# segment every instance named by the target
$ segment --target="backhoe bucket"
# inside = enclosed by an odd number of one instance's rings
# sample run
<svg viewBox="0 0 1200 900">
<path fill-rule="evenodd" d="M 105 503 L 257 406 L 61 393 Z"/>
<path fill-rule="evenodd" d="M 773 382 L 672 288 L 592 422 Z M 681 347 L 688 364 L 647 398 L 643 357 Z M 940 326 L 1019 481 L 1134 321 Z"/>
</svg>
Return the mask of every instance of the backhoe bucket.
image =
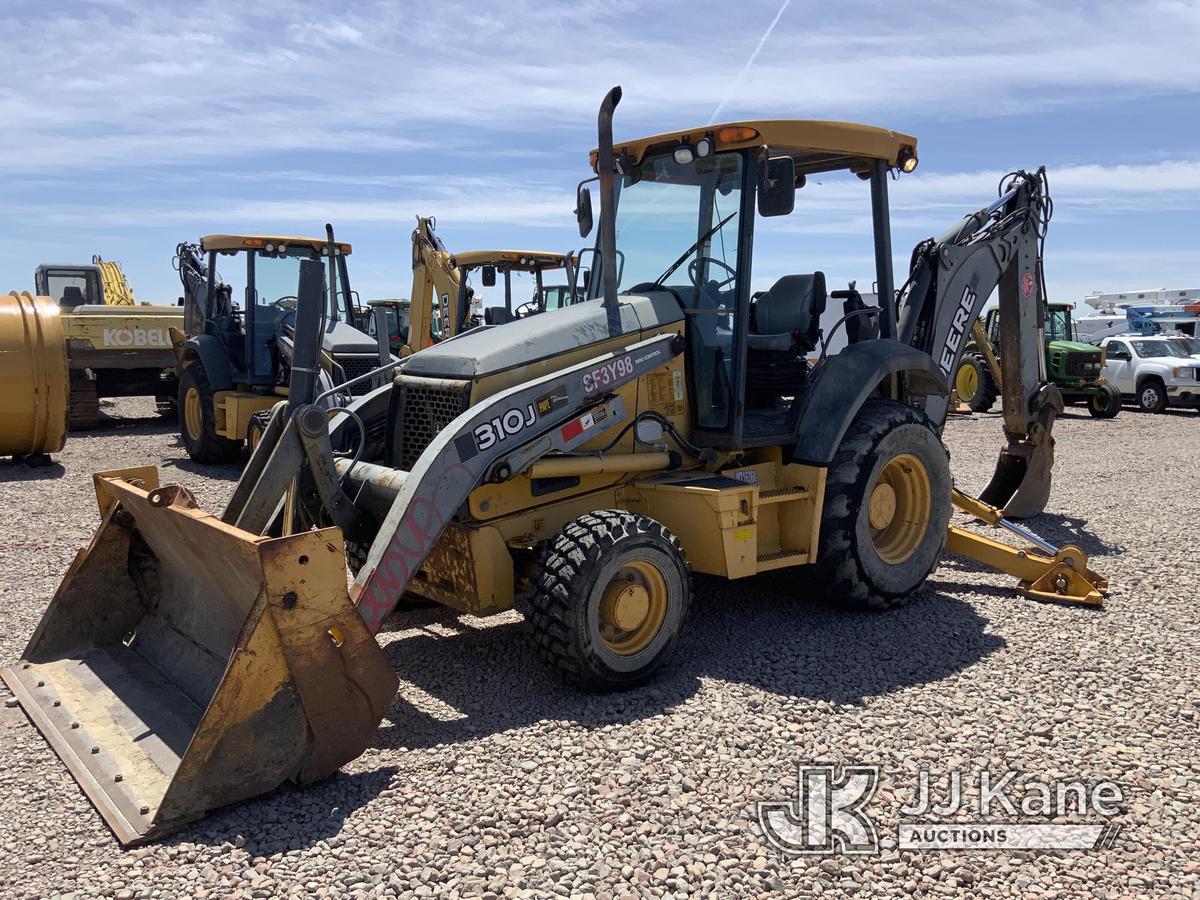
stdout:
<svg viewBox="0 0 1200 900">
<path fill-rule="evenodd" d="M 342 536 L 336 527 L 279 538 L 260 537 L 229 526 L 199 508 L 183 488 L 157 488 L 157 470 L 147 467 L 95 476 L 103 523 L 90 544 L 73 562 L 18 664 L 0 673 L 29 716 L 64 762 L 123 844 L 134 844 L 174 831 L 214 808 L 266 792 L 289 780 L 307 782 L 326 776 L 364 751 L 395 695 L 398 679 L 348 598 Z"/>
<path fill-rule="evenodd" d="M 1044 383 L 1028 402 L 1034 418 L 1026 426 L 1022 435 L 1007 430 L 1009 443 L 1001 451 L 993 477 L 979 497 L 983 502 L 1001 510 L 1004 517 L 1010 519 L 1030 518 L 1039 515 L 1044 511 L 1050 495 L 1054 454 L 1053 423 L 1065 406 L 1058 390 L 1052 383 Z"/>
<path fill-rule="evenodd" d="M 1047 440 L 1041 443 L 1023 442 L 1012 442 L 1001 451 L 992 479 L 980 495 L 981 500 L 1002 510 L 1005 517 L 1011 519 L 1028 518 L 1042 514 L 1048 501 L 1051 488 L 1053 461 L 1053 439 L 1047 434 Z"/>
</svg>

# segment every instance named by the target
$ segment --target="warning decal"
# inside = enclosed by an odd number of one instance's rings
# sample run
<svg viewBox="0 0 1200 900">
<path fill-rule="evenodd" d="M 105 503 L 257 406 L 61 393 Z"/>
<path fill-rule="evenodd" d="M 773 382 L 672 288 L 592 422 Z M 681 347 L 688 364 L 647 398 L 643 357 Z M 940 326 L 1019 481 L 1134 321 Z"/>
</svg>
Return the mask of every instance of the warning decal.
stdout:
<svg viewBox="0 0 1200 900">
<path fill-rule="evenodd" d="M 682 416 L 684 412 L 683 372 L 679 371 L 649 374 L 645 379 L 648 392 L 649 406 L 667 416 Z"/>
</svg>

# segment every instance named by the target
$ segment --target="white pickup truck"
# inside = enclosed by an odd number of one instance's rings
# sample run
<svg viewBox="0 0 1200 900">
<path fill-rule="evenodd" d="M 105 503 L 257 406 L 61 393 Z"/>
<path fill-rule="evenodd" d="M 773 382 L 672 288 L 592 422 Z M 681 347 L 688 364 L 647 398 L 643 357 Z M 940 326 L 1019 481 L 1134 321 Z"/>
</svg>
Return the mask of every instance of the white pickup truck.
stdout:
<svg viewBox="0 0 1200 900">
<path fill-rule="evenodd" d="M 1200 408 L 1200 358 L 1189 355 L 1188 350 L 1178 339 L 1161 336 L 1124 335 L 1105 339 L 1101 342 L 1107 361 L 1100 374 L 1116 387 L 1125 398 L 1134 400 L 1144 412 L 1161 412 L 1169 407 Z"/>
</svg>

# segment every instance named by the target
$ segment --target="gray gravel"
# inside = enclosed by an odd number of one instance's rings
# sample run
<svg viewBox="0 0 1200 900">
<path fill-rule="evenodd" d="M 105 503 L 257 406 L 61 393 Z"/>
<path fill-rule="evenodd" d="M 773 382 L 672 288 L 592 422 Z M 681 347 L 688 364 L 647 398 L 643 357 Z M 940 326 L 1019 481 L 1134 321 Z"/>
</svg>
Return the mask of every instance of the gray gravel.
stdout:
<svg viewBox="0 0 1200 900">
<path fill-rule="evenodd" d="M 1194 896 L 1200 874 L 1199 629 L 1194 606 L 1200 579 L 1192 556 L 1200 421 L 1192 412 L 1147 416 L 1128 409 L 1114 422 L 1097 422 L 1075 409 L 1060 422 L 1053 511 L 1031 524 L 1050 540 L 1078 540 L 1114 585 L 1104 612 L 1042 604 L 1015 597 L 1006 578 L 949 557 L 914 604 L 884 615 L 848 614 L 805 602 L 802 581 L 778 577 L 731 583 L 698 579 L 696 609 L 671 670 L 654 686 L 616 697 L 581 696 L 549 675 L 532 652 L 519 613 L 479 622 L 434 609 L 404 613 L 383 638 L 402 679 L 401 694 L 367 753 L 330 780 L 306 790 L 286 790 L 221 811 L 166 842 L 125 853 L 19 709 L 0 708 L 0 896 L 171 896 L 380 895 L 469 897 L 483 895 L 716 896 L 931 893 L 1039 897 Z M 1091 852 L 884 852 L 871 858 L 786 858 L 767 845 L 754 824 L 756 799 L 786 799 L 795 791 L 797 762 L 880 763 L 883 787 L 869 808 L 886 840 L 924 765 L 934 772 L 1017 769 L 1050 777 L 1118 780 L 1126 792 L 1123 830 L 1114 850 Z M 15 660 L 72 557 L 97 525 L 90 472 L 146 462 L 164 466 L 164 481 L 183 483 L 209 508 L 219 508 L 232 487 L 235 469 L 193 466 L 148 402 L 130 399 L 111 405 L 106 429 L 71 439 L 56 468 L 35 470 L 0 462 L 0 603 L 5 611 L 0 660 Z M 968 491 L 982 488 L 1000 443 L 1000 419 L 987 415 L 952 422 L 947 432 L 957 479 Z"/>
</svg>

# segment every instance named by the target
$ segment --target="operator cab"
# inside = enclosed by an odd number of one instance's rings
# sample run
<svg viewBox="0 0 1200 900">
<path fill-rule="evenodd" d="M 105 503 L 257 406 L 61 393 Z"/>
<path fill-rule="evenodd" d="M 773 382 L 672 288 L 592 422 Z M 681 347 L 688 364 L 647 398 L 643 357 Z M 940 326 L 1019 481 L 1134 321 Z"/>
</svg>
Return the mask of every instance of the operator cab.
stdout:
<svg viewBox="0 0 1200 900">
<path fill-rule="evenodd" d="M 772 121 L 710 126 L 613 145 L 618 174 L 614 180 L 617 295 L 669 293 L 685 314 L 694 430 L 697 442 L 722 449 L 785 444 L 792 438 L 812 368 L 822 361 L 835 326 L 850 344 L 896 333 L 886 179 L 893 170 L 909 172 L 916 167 L 916 141 L 912 137 L 869 126 L 809 121 Z M 850 207 L 857 192 L 872 224 L 861 226 L 862 249 L 850 266 L 873 259 L 879 297 L 889 298 L 883 309 L 865 304 L 852 279 L 867 274 L 847 267 L 844 250 L 821 259 L 821 234 L 841 232 L 825 219 Z M 589 298 L 603 296 L 602 245 L 598 234 Z M 579 189 L 578 214 L 581 234 L 591 228 L 591 198 L 584 182 Z M 832 300 L 842 301 L 842 319 L 825 334 L 821 320 Z M 830 272 L 838 270 L 838 281 L 849 289 L 831 290 Z"/>
<path fill-rule="evenodd" d="M 493 288 L 503 284 L 503 306 L 494 304 L 483 308 L 482 321 L 489 325 L 500 325 L 569 304 L 566 297 L 576 295 L 573 283 L 577 256 L 544 251 L 468 251 L 454 256 L 451 263 L 459 269 L 461 292 L 459 309 L 468 309 L 477 296 L 471 281 L 473 275 L 478 271 L 484 288 Z M 564 272 L 567 285 L 547 285 L 546 276 L 560 270 Z M 530 300 L 515 299 L 523 284 L 532 287 Z"/>
<path fill-rule="evenodd" d="M 35 288 L 39 295 L 48 296 L 55 300 L 62 309 L 71 310 L 84 305 L 102 305 L 104 301 L 100 268 L 95 265 L 62 265 L 42 264 L 35 271 Z"/>
<path fill-rule="evenodd" d="M 221 336 L 226 343 L 239 381 L 249 385 L 286 384 L 287 367 L 281 363 L 275 336 L 292 331 L 298 299 L 295 294 L 302 259 L 326 260 L 330 252 L 328 242 L 318 238 L 247 235 L 210 235 L 201 239 L 200 250 L 207 255 L 207 281 L 194 314 L 203 321 L 184 323 L 188 333 L 204 332 Z M 351 328 L 355 321 L 345 258 L 352 250 L 348 243 L 334 243 L 333 293 L 326 286 L 326 334 Z M 375 348 L 369 341 L 355 350 L 369 354 Z M 218 264 L 227 270 L 219 274 Z"/>
</svg>

